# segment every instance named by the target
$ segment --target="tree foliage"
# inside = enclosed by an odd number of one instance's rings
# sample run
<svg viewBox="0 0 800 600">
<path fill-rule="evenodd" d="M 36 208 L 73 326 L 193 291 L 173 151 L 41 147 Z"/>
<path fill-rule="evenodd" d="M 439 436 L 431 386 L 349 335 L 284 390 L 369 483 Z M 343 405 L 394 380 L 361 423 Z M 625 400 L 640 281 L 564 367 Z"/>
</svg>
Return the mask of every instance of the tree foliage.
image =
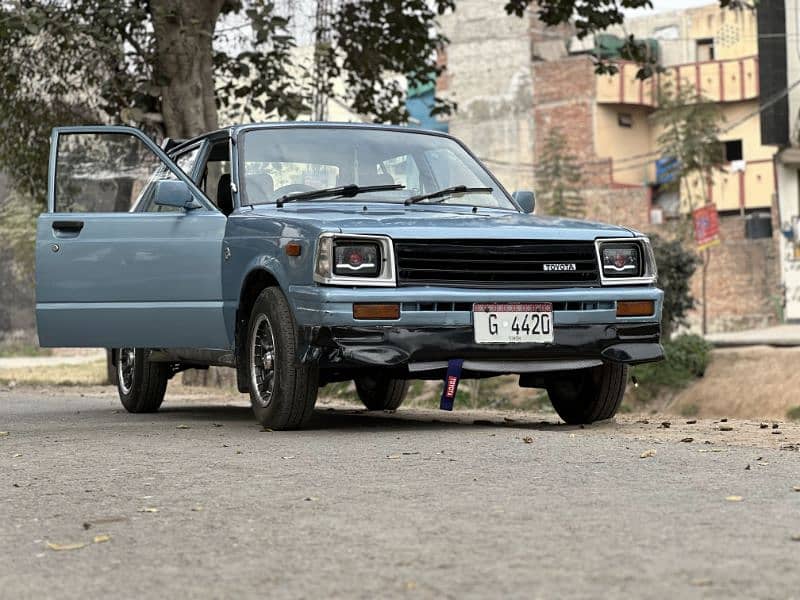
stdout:
<svg viewBox="0 0 800 600">
<path fill-rule="evenodd" d="M 659 285 L 664 291 L 664 297 L 662 313 L 662 338 L 668 340 L 674 330 L 678 327 L 686 324 L 686 315 L 696 304 L 691 292 L 690 281 L 700 263 L 699 257 L 693 252 L 685 247 L 679 239 L 665 239 L 657 235 L 650 236 L 658 270 Z"/>
<path fill-rule="evenodd" d="M 581 193 L 583 185 L 583 175 L 579 160 L 570 150 L 563 132 L 557 128 L 551 128 L 548 133 L 544 143 L 543 157 L 538 163 L 536 170 L 537 192 L 537 198 L 543 206 L 547 214 L 573 218 L 581 218 L 584 214 L 584 203 Z"/>
<path fill-rule="evenodd" d="M 590 35 L 624 23 L 626 9 L 652 8 L 652 0 L 508 0 L 505 6 L 505 12 L 522 17 L 531 4 L 540 21 L 546 25 L 554 27 L 571 21 L 574 25 L 577 37 L 583 39 Z M 630 35 L 625 38 L 620 51 L 620 58 L 639 63 L 637 78 L 644 79 L 653 75 L 657 69 L 657 56 L 653 55 L 647 45 Z M 619 72 L 615 62 L 601 57 L 595 57 L 595 69 L 598 74 L 614 74 Z"/>
<path fill-rule="evenodd" d="M 719 138 L 723 118 L 715 104 L 706 101 L 691 85 L 685 84 L 676 90 L 673 85 L 665 84 L 659 91 L 659 108 L 654 116 L 655 122 L 663 129 L 657 140 L 660 156 L 672 159 L 667 174 L 671 185 L 684 192 L 684 198 L 688 200 L 690 209 L 705 205 L 709 196 L 709 185 L 714 170 L 720 167 L 723 157 L 722 144 Z"/>
</svg>

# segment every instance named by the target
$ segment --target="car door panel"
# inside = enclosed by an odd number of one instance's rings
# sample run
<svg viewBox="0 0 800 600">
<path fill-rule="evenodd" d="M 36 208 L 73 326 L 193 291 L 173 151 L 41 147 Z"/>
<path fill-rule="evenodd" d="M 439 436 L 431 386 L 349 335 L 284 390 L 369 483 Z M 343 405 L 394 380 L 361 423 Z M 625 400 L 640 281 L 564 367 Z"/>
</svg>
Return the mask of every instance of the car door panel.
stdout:
<svg viewBox="0 0 800 600">
<path fill-rule="evenodd" d="M 38 219 L 36 250 L 37 323 L 41 346 L 118 347 L 173 347 L 228 348 L 232 343 L 225 323 L 222 284 L 223 243 L 227 220 L 220 212 L 205 208 L 196 210 L 158 213 L 136 212 L 55 212 L 53 196 L 49 200 L 50 210 Z M 80 134 L 81 130 L 71 128 L 70 132 Z M 96 182 L 92 182 L 95 188 L 103 188 Z M 87 128 L 96 135 L 97 128 Z M 192 183 L 193 193 L 200 193 Z M 175 165 L 164 162 L 170 169 Z"/>
</svg>

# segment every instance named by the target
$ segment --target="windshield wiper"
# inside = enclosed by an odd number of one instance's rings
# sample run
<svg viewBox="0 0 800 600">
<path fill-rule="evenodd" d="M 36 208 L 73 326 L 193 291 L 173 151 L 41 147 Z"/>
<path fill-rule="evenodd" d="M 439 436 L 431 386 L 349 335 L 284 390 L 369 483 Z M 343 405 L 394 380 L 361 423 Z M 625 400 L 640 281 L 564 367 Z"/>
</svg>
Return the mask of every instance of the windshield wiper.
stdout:
<svg viewBox="0 0 800 600">
<path fill-rule="evenodd" d="M 428 199 L 442 198 L 446 196 L 468 193 L 491 193 L 494 188 L 486 187 L 468 187 L 464 185 L 459 185 L 446 188 L 430 193 L 410 197 L 404 201 L 406 206 Z"/>
<path fill-rule="evenodd" d="M 392 184 L 369 186 L 360 186 L 352 184 L 348 185 L 303 192 L 297 192 L 281 196 L 276 201 L 276 206 L 280 209 L 285 203 L 300 200 L 309 200 L 330 197 L 353 197 L 362 193 L 397 190 L 405 188 L 405 186 L 400 184 Z"/>
</svg>

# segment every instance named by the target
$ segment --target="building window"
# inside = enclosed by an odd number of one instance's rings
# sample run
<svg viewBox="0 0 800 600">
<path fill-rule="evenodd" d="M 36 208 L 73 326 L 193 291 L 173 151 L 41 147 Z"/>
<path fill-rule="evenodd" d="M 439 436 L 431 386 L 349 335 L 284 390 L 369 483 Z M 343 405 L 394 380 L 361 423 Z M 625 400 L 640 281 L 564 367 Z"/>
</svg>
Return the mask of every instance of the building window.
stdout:
<svg viewBox="0 0 800 600">
<path fill-rule="evenodd" d="M 696 58 L 698 62 L 707 61 L 711 61 L 715 59 L 714 44 L 714 38 L 705 38 L 696 40 Z"/>
<path fill-rule="evenodd" d="M 633 116 L 629 113 L 618 113 L 618 126 L 625 128 L 633 128 Z"/>
<path fill-rule="evenodd" d="M 742 139 L 737 140 L 724 141 L 724 162 L 730 162 L 743 160 L 743 154 Z"/>
</svg>

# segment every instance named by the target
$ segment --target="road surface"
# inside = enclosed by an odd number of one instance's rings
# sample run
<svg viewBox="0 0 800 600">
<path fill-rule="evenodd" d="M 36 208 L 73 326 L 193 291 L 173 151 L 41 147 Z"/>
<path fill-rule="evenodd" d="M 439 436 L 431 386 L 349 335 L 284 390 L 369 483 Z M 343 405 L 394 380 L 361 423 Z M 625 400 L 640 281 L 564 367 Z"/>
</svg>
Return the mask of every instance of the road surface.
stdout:
<svg viewBox="0 0 800 600">
<path fill-rule="evenodd" d="M 488 597 L 799 598 L 800 590 L 800 491 L 800 426 L 786 424 L 762 429 L 758 422 L 687 422 L 674 416 L 666 429 L 660 417 L 622 416 L 619 421 L 582 428 L 560 425 L 553 415 L 402 410 L 395 414 L 369 413 L 345 407 L 320 407 L 307 431 L 261 432 L 246 407 L 204 397 L 169 400 L 156 415 L 126 415 L 110 389 L 0 389 L 0 468 L 0 597 L 9 598 L 257 597 L 262 598 Z"/>
</svg>

